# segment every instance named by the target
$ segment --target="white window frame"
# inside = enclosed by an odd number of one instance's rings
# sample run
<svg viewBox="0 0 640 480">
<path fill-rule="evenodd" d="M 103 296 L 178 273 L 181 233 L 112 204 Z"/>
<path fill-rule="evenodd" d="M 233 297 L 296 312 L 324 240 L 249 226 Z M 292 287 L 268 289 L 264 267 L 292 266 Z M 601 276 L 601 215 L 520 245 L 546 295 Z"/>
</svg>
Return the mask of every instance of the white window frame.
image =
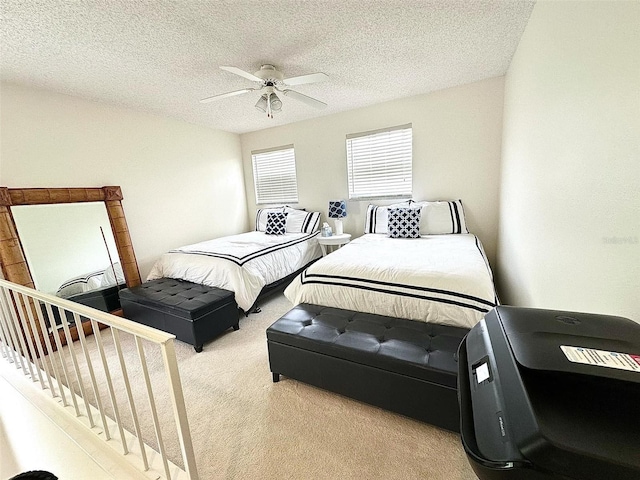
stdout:
<svg viewBox="0 0 640 480">
<path fill-rule="evenodd" d="M 347 135 L 346 140 L 347 173 L 348 181 L 349 199 L 357 200 L 389 198 L 411 198 L 412 194 L 412 124 L 406 124 L 377 130 Z"/>
<path fill-rule="evenodd" d="M 286 145 L 263 150 L 251 151 L 256 204 L 261 205 L 289 203 L 298 203 L 298 193 L 294 145 Z"/>
</svg>

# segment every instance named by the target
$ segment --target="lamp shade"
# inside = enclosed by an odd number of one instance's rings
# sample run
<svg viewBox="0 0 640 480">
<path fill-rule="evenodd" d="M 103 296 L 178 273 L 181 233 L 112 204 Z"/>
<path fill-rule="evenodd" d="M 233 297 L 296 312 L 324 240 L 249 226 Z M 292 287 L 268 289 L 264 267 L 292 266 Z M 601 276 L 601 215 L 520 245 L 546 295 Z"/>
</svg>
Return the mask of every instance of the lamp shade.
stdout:
<svg viewBox="0 0 640 480">
<path fill-rule="evenodd" d="M 329 212 L 328 214 L 329 218 L 343 218 L 347 216 L 346 202 L 343 200 L 338 200 L 336 201 L 329 201 Z"/>
</svg>

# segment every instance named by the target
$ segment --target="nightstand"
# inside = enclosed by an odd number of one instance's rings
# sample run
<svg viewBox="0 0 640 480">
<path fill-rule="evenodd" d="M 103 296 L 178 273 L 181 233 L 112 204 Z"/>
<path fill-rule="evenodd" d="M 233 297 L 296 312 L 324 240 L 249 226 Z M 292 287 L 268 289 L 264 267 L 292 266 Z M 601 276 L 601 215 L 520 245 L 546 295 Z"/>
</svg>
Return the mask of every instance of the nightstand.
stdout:
<svg viewBox="0 0 640 480">
<path fill-rule="evenodd" d="M 349 242 L 351 238 L 351 234 L 342 234 L 340 235 L 333 235 L 329 237 L 325 237 L 319 236 L 318 240 L 322 250 L 323 256 L 326 256 L 330 251 L 326 248 L 329 246 L 333 246 L 337 248 Z"/>
</svg>

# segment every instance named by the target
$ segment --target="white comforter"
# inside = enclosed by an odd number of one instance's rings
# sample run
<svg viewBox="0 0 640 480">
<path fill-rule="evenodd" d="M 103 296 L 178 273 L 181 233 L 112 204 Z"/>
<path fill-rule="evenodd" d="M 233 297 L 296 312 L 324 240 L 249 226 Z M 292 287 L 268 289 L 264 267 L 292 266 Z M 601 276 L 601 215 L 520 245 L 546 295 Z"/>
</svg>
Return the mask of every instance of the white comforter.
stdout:
<svg viewBox="0 0 640 480">
<path fill-rule="evenodd" d="M 285 291 L 286 297 L 294 304 L 309 303 L 395 317 L 469 328 L 476 324 L 497 302 L 490 269 L 480 242 L 474 235 L 468 234 L 424 236 L 418 239 L 392 239 L 380 234 L 367 234 L 355 240 L 313 264 L 294 280 Z"/>
<path fill-rule="evenodd" d="M 312 234 L 298 233 L 288 233 L 284 235 L 267 235 L 263 232 L 254 231 L 247 233 L 219 238 L 179 248 L 162 255 L 153 267 L 146 280 L 168 277 L 221 288 L 233 291 L 238 306 L 246 311 L 250 309 L 263 287 L 293 273 L 321 255 L 320 247 L 317 240 L 318 231 Z"/>
</svg>

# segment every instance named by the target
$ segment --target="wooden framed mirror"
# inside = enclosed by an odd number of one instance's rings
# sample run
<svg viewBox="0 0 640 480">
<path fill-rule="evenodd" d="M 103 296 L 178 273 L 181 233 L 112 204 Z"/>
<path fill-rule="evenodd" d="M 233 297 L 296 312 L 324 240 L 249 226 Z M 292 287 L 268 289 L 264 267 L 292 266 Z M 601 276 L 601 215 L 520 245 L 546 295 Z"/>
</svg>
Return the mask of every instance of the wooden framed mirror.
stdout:
<svg viewBox="0 0 640 480">
<path fill-rule="evenodd" d="M 104 204 L 123 274 L 127 288 L 141 284 L 141 279 L 122 204 L 123 197 L 120 186 L 106 186 L 95 188 L 15 188 L 0 187 L 0 266 L 5 279 L 14 283 L 36 289 L 36 283 L 34 279 L 14 216 L 18 209 L 30 205 L 38 205 L 75 204 L 97 202 Z M 77 339 L 77 330 L 75 326 L 69 329 L 73 340 Z M 83 330 L 88 334 L 92 331 L 88 322 L 83 324 Z M 118 310 L 110 313 L 119 314 Z M 42 337 L 43 332 L 37 332 Z"/>
</svg>

